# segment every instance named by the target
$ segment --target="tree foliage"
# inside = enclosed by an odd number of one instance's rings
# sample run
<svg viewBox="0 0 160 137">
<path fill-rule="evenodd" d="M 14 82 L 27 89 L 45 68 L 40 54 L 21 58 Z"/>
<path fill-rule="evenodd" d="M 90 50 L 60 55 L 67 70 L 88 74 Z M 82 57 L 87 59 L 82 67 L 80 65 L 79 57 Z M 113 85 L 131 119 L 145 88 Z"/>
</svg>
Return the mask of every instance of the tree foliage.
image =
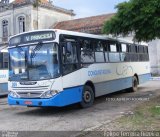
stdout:
<svg viewBox="0 0 160 137">
<path fill-rule="evenodd" d="M 40 3 L 41 5 L 41 0 L 34 0 L 33 4 L 33 8 L 34 6 L 35 8 L 39 6 Z"/>
<path fill-rule="evenodd" d="M 135 35 L 135 40 L 140 41 L 149 41 L 158 38 L 160 38 L 160 0 L 129 0 L 131 1 L 121 3 L 116 6 L 117 10 L 118 10 L 116 14 L 112 18 L 112 19 L 104 23 L 103 32 L 107 34 L 111 34 L 117 36 L 117 35 L 121 35 L 125 36 L 131 33 L 134 33 Z"/>
</svg>

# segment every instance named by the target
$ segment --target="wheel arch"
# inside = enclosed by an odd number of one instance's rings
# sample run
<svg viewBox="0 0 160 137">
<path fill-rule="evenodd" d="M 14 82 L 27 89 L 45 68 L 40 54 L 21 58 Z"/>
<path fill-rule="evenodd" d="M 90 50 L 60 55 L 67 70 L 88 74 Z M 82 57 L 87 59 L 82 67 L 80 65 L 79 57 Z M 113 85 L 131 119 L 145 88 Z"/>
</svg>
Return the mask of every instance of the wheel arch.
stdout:
<svg viewBox="0 0 160 137">
<path fill-rule="evenodd" d="M 94 98 L 95 96 L 95 87 L 92 81 L 87 81 L 84 85 L 90 86 L 92 89 L 94 93 Z"/>
<path fill-rule="evenodd" d="M 139 83 L 139 78 L 137 73 L 134 74 L 134 75 L 137 79 L 138 81 L 138 85 Z"/>
</svg>

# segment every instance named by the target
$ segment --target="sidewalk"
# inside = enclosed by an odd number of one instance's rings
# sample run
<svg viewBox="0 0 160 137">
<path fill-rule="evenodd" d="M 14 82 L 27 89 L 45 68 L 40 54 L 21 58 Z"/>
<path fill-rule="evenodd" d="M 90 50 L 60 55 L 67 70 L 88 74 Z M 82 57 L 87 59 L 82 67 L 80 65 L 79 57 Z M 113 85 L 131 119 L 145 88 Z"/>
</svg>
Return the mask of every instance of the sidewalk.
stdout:
<svg viewBox="0 0 160 137">
<path fill-rule="evenodd" d="M 160 81 L 160 77 L 151 77 L 150 80 L 156 81 Z"/>
</svg>

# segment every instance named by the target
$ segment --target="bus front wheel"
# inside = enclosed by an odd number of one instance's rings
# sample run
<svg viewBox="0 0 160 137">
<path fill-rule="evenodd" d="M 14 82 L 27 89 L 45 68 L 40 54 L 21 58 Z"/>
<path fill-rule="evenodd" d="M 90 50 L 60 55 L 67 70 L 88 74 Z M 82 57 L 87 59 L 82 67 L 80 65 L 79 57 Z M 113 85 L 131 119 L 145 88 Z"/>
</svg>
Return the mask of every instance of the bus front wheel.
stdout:
<svg viewBox="0 0 160 137">
<path fill-rule="evenodd" d="M 138 90 L 138 80 L 136 76 L 135 75 L 132 79 L 132 86 L 130 90 L 132 92 L 137 92 Z"/>
<path fill-rule="evenodd" d="M 94 94 L 93 90 L 90 86 L 86 85 L 85 85 L 83 89 L 82 98 L 82 102 L 81 100 L 80 104 L 82 108 L 86 108 L 92 106 L 94 101 Z"/>
</svg>

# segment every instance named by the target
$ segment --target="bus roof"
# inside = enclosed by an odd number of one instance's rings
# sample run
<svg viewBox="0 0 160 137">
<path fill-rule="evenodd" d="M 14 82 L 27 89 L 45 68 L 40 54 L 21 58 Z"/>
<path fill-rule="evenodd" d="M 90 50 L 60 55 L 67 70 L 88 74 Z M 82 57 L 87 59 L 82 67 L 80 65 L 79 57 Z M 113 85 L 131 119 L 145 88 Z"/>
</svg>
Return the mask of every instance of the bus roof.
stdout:
<svg viewBox="0 0 160 137">
<path fill-rule="evenodd" d="M 32 31 L 24 32 L 10 37 L 10 39 L 14 37 L 19 36 L 23 34 L 26 34 L 34 32 L 40 32 L 38 31 L 42 32 L 45 31 L 43 32 L 48 31 L 55 31 L 53 32 L 60 34 L 58 35 L 62 34 L 71 35 L 85 37 L 100 39 L 107 40 L 118 41 L 122 43 L 134 44 L 133 41 L 131 41 L 124 39 L 118 38 L 114 38 L 109 36 L 101 35 L 90 34 L 81 32 L 70 31 L 66 30 L 54 29 L 39 29 L 41 30 L 36 30 Z M 139 44 L 137 45 L 142 45 L 147 46 L 149 45 L 143 42 L 143 44 Z M 136 44 L 138 43 L 134 43 Z"/>
<path fill-rule="evenodd" d="M 45 31 L 43 32 L 48 31 L 53 31 L 58 33 L 59 34 L 65 34 L 79 36 L 88 37 L 92 38 L 107 39 L 114 39 L 112 38 L 108 38 L 110 37 L 98 35 L 85 33 L 72 31 L 63 30 L 57 29 L 40 29 L 42 30 L 37 30 L 25 32 L 15 35 L 10 37 L 10 39 L 14 37 L 19 36 L 23 34 L 29 34 L 27 33 L 37 32 L 42 31 L 40 32 Z M 114 40 L 116 40 L 115 38 Z"/>
</svg>

